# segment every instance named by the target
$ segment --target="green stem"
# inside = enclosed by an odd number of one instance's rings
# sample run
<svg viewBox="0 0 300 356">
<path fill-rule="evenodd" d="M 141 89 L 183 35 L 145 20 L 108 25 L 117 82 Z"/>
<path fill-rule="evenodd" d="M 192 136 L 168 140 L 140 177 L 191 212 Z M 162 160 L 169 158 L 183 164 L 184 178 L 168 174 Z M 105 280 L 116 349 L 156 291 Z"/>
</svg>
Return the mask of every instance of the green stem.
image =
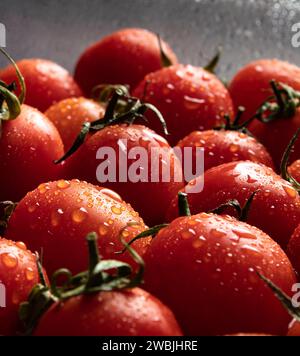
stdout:
<svg viewBox="0 0 300 356">
<path fill-rule="evenodd" d="M 187 194 L 183 192 L 179 192 L 178 195 L 178 204 L 179 216 L 182 217 L 187 216 L 191 216 L 191 213 L 188 201 L 188 196 Z"/>
</svg>

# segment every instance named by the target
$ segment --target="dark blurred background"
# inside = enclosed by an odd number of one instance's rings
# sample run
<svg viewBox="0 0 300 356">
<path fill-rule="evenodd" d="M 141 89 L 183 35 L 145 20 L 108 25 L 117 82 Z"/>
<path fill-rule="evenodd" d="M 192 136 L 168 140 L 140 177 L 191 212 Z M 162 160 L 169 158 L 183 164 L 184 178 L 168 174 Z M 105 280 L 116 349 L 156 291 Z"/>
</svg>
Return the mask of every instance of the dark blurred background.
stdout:
<svg viewBox="0 0 300 356">
<path fill-rule="evenodd" d="M 7 34 L 7 49 L 17 59 L 25 57 L 42 57 L 54 60 L 73 71 L 74 65 L 79 55 L 88 44 L 117 29 L 132 26 L 143 27 L 158 32 L 168 41 L 175 50 L 182 62 L 203 66 L 214 53 L 219 44 L 223 46 L 223 54 L 219 72 L 223 76 L 229 78 L 237 69 L 241 65 L 252 59 L 262 57 L 276 57 L 289 60 L 300 65 L 300 48 L 293 48 L 291 41 L 293 35 L 291 28 L 293 24 L 300 21 L 300 1 L 288 0 L 101 0 L 9 0 L 1 0 L 0 22 L 6 26 Z M 1 57 L 0 65 L 5 64 Z"/>
</svg>

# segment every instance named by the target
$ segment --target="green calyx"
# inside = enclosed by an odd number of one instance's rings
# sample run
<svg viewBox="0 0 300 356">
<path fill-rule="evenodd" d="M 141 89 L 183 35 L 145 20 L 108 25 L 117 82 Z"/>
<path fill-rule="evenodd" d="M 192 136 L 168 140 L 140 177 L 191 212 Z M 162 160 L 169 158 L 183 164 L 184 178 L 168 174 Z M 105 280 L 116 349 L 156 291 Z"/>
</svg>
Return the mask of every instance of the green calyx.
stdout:
<svg viewBox="0 0 300 356">
<path fill-rule="evenodd" d="M 297 109 L 300 105 L 300 93 L 289 86 L 283 83 L 272 80 L 270 83 L 273 95 L 268 98 L 260 107 L 257 111 L 255 117 L 260 121 L 264 123 L 269 123 L 275 120 L 280 119 L 287 119 L 293 117 L 295 114 Z"/>
<path fill-rule="evenodd" d="M 162 68 L 164 68 L 172 66 L 173 64 L 170 58 L 168 57 L 163 48 L 162 42 L 161 38 L 159 34 L 157 34 L 158 43 L 160 52 L 161 64 Z"/>
<path fill-rule="evenodd" d="M 25 83 L 24 79 L 17 66 L 15 62 L 9 54 L 2 48 L 0 48 L 1 53 L 11 62 L 15 69 L 20 86 L 21 90 L 21 93 L 18 98 L 13 92 L 15 89 L 15 83 L 7 84 L 0 80 L 0 123 L 3 121 L 12 120 L 17 118 L 21 111 L 21 105 L 24 101 L 26 90 Z"/>
<path fill-rule="evenodd" d="M 138 265 L 138 271 L 134 274 L 131 266 L 127 263 L 116 260 L 101 260 L 98 252 L 97 233 L 91 233 L 87 236 L 87 240 L 89 255 L 89 266 L 88 270 L 73 276 L 71 272 L 67 269 L 60 269 L 55 272 L 52 277 L 50 286 L 46 286 L 46 282 L 39 259 L 37 261 L 38 269 L 40 276 L 40 283 L 34 287 L 29 297 L 28 301 L 21 304 L 19 312 L 20 318 L 24 325 L 26 334 L 31 334 L 42 315 L 49 309 L 52 304 L 66 300 L 77 296 L 124 289 L 133 288 L 140 285 L 143 281 L 144 267 L 144 261 L 131 246 L 121 238 L 122 243 L 133 259 Z M 64 281 L 59 284 L 63 279 Z"/>
<path fill-rule="evenodd" d="M 209 61 L 209 63 L 202 68 L 209 72 L 213 74 L 215 74 L 216 69 L 219 63 L 222 53 L 222 48 L 223 47 L 219 46 L 216 53 L 213 58 Z"/>
<path fill-rule="evenodd" d="M 241 120 L 245 111 L 245 107 L 239 106 L 236 116 L 232 121 L 229 115 L 224 115 L 224 123 L 219 126 L 214 127 L 214 130 L 218 131 L 222 130 L 231 131 L 236 131 L 244 133 L 250 136 L 252 136 L 252 135 L 248 129 L 248 125 L 257 117 L 255 116 L 254 116 L 250 118 L 243 122 L 241 122 Z"/>
<path fill-rule="evenodd" d="M 300 192 L 300 183 L 295 179 L 292 176 L 288 171 L 288 167 L 290 155 L 298 138 L 300 134 L 300 128 L 298 128 L 298 129 L 292 138 L 287 147 L 284 153 L 281 163 L 281 165 L 280 169 L 282 178 L 291 183 L 294 188 L 299 192 Z"/>
<path fill-rule="evenodd" d="M 228 208 L 234 208 L 236 211 L 238 215 L 238 220 L 243 222 L 247 222 L 251 206 L 255 196 L 258 192 L 259 191 L 254 191 L 247 200 L 243 207 L 241 205 L 237 199 L 230 200 L 225 203 L 222 204 L 218 207 L 214 209 L 209 211 L 208 213 L 218 214 L 222 214 Z"/>
<path fill-rule="evenodd" d="M 161 113 L 154 105 L 147 103 L 142 103 L 139 99 L 128 96 L 128 88 L 125 86 L 110 86 L 106 89 L 102 89 L 106 92 L 101 98 L 109 100 L 106 109 L 104 117 L 95 121 L 84 123 L 80 132 L 72 146 L 64 155 L 53 163 L 58 164 L 64 161 L 77 151 L 84 142 L 88 134 L 97 132 L 105 128 L 110 126 L 123 124 L 132 125 L 137 119 L 141 119 L 147 121 L 144 114 L 148 111 L 152 111 L 160 122 L 165 135 L 169 135 L 166 123 Z"/>
<path fill-rule="evenodd" d="M 10 218 L 17 205 L 18 204 L 11 201 L 3 201 L 1 202 L 0 203 L 0 236 L 3 235 L 6 229 Z"/>
</svg>

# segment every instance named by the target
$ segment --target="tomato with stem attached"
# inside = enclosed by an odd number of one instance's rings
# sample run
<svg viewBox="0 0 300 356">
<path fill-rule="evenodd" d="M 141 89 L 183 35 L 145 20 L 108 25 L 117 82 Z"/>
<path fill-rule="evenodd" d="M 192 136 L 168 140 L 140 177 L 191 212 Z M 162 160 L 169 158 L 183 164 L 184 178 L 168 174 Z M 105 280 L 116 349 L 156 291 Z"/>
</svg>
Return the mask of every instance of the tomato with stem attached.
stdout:
<svg viewBox="0 0 300 356">
<path fill-rule="evenodd" d="M 136 28 L 127 28 L 115 32 L 95 43 L 86 49 L 80 57 L 77 63 L 75 71 L 75 78 L 87 96 L 91 96 L 94 87 L 103 84 L 126 84 L 133 88 L 143 79 L 146 74 L 160 69 L 163 65 L 161 55 L 158 36 L 147 30 Z M 167 43 L 161 41 L 162 50 L 170 61 L 172 63 L 177 63 L 176 56 Z"/>
<path fill-rule="evenodd" d="M 134 274 L 130 265 L 118 260 L 104 260 L 99 256 L 96 233 L 90 233 L 87 238 L 89 253 L 89 269 L 74 276 L 67 269 L 60 269 L 53 274 L 51 286 L 36 286 L 26 302 L 21 304 L 20 315 L 25 327 L 25 332 L 40 336 L 182 336 L 181 330 L 171 311 L 156 298 L 143 290 L 139 288 L 143 277 L 144 263 L 141 257 L 123 241 L 129 253 L 138 265 L 138 270 Z M 58 285 L 58 280 L 64 277 L 68 279 L 63 285 Z"/>
<path fill-rule="evenodd" d="M 253 200 L 252 207 L 247 221 L 265 232 L 270 236 L 285 249 L 293 232 L 299 223 L 300 219 L 300 198 L 297 191 L 292 184 L 283 179 L 279 176 L 270 168 L 260 164 L 249 161 L 238 161 L 224 164 L 207 170 L 204 175 L 190 182 L 185 188 L 185 192 L 188 193 L 191 210 L 193 214 L 203 211 L 208 211 L 222 204 L 230 199 L 236 199 L 243 205 L 251 193 L 257 192 Z M 177 200 L 175 197 L 166 219 L 170 222 L 177 214 Z M 195 185 L 200 184 L 198 183 L 204 180 L 204 187 L 202 191 L 198 193 L 189 194 Z M 228 213 L 236 213 L 228 209 Z"/>
<path fill-rule="evenodd" d="M 268 235 L 256 228 L 229 216 L 220 216 L 213 214 L 201 213 L 193 216 L 182 216 L 174 220 L 166 227 L 160 230 L 149 247 L 144 257 L 146 266 L 145 275 L 145 288 L 159 298 L 172 309 L 183 330 L 186 335 L 220 335 L 237 333 L 241 331 L 249 333 L 264 333 L 278 335 L 285 335 L 290 318 L 276 298 L 260 279 L 256 272 L 262 273 L 275 281 L 285 292 L 290 293 L 291 287 L 297 280 L 290 262 L 281 248 Z"/>
<path fill-rule="evenodd" d="M 205 130 L 210 129 L 220 124 L 225 114 L 233 117 L 233 105 L 228 91 L 220 80 L 213 74 L 203 68 L 178 64 L 157 71 L 153 73 L 148 74 L 133 92 L 133 95 L 156 106 L 160 110 L 166 121 L 170 134 L 167 138 L 170 144 L 174 145 L 191 132 L 197 130 Z M 160 127 L 150 120 L 150 127 L 157 131 Z"/>
</svg>

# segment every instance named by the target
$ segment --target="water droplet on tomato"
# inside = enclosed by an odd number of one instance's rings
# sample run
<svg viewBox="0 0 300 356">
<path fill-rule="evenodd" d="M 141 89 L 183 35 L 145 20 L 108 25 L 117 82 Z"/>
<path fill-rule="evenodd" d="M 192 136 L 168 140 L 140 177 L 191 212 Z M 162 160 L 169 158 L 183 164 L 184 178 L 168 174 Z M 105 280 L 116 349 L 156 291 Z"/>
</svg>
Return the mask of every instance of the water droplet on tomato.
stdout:
<svg viewBox="0 0 300 356">
<path fill-rule="evenodd" d="M 76 209 L 72 214 L 72 220 L 76 223 L 80 223 L 84 221 L 87 218 L 88 214 L 87 210 L 85 208 L 81 207 L 80 209 Z"/>
<path fill-rule="evenodd" d="M 4 266 L 6 266 L 8 268 L 14 268 L 16 267 L 18 263 L 18 259 L 17 258 L 14 254 L 10 253 L 3 253 L 1 256 L 1 260 Z"/>
</svg>

